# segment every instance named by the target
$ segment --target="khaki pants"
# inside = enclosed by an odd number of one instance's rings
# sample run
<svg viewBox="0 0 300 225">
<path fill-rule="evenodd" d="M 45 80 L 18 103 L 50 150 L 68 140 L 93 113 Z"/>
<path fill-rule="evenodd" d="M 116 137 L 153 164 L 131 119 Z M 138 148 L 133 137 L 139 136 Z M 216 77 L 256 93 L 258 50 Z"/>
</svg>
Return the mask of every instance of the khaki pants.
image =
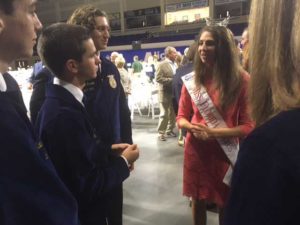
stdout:
<svg viewBox="0 0 300 225">
<path fill-rule="evenodd" d="M 173 131 L 173 130 L 175 126 L 175 115 L 171 99 L 170 101 L 166 102 L 160 102 L 160 111 L 158 127 L 158 132 L 161 134 L 169 133 L 169 132 Z"/>
</svg>

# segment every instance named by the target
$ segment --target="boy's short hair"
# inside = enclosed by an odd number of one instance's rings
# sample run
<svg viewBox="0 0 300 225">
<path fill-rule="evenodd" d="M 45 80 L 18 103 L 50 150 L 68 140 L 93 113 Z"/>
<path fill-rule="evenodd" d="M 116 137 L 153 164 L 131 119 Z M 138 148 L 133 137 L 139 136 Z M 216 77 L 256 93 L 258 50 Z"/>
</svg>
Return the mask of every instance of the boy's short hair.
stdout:
<svg viewBox="0 0 300 225">
<path fill-rule="evenodd" d="M 14 9 L 13 3 L 15 3 L 13 2 L 17 0 L 1 0 L 0 3 L 0 10 L 2 10 L 5 14 L 9 14 L 8 15 L 13 13 Z"/>
<path fill-rule="evenodd" d="M 68 24 L 64 23 L 56 23 L 45 28 L 40 35 L 37 47 L 39 56 L 45 65 L 53 72 L 55 76 L 59 77 L 63 75 L 66 62 L 70 59 L 73 59 L 79 62 L 82 60 L 82 57 L 85 52 L 83 42 L 91 38 L 88 30 L 84 27 L 77 25 Z"/>
</svg>

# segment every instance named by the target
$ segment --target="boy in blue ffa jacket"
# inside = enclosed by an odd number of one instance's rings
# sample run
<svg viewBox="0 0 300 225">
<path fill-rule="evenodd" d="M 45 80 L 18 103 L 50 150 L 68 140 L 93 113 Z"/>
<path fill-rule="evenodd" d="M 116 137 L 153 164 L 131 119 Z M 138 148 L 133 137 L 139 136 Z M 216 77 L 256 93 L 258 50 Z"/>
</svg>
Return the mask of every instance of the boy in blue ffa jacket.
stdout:
<svg viewBox="0 0 300 225">
<path fill-rule="evenodd" d="M 97 71 L 97 77 L 94 79 L 87 82 L 84 92 L 86 97 L 85 102 L 87 110 L 91 116 L 94 125 L 101 136 L 106 143 L 119 143 L 123 142 L 132 144 L 132 137 L 130 116 L 130 112 L 127 103 L 125 94 L 120 81 L 120 75 L 115 65 L 104 57 L 100 55 L 101 63 L 101 69 Z M 106 110 L 103 112 L 104 107 Z"/>
<path fill-rule="evenodd" d="M 55 75 L 54 84 L 48 84 L 46 91 L 46 98 L 37 119 L 36 126 L 39 136 L 44 144 L 57 170 L 59 175 L 71 191 L 77 200 L 79 205 L 79 217 L 82 225 L 102 225 L 106 224 L 107 216 L 107 206 L 109 199 L 106 198 L 106 194 L 114 187 L 119 185 L 129 176 L 130 166 L 138 157 L 139 151 L 136 145 L 122 144 L 107 145 L 99 138 L 91 124 L 89 117 L 82 102 L 83 96 L 82 90 L 86 81 L 96 77 L 96 73 L 100 62 L 97 51 L 87 29 L 81 26 L 66 24 L 54 24 L 45 29 L 41 35 L 38 45 L 38 51 L 41 58 L 45 64 Z"/>
<path fill-rule="evenodd" d="M 122 142 L 127 143 L 132 143 L 132 137 L 130 113 L 125 94 L 120 81 L 120 75 L 118 70 L 115 65 L 104 57 L 100 55 L 101 62 L 101 66 L 97 72 L 97 76 L 93 79 L 89 80 L 84 88 L 84 92 L 86 96 L 85 103 L 87 106 L 87 110 L 90 115 L 94 125 L 103 140 L 108 143 L 118 143 Z M 80 25 L 86 27 L 89 31 L 94 42 L 96 49 L 99 51 L 106 50 L 110 35 L 110 30 L 109 21 L 106 13 L 103 11 L 90 5 L 84 5 L 84 6 L 77 8 L 70 17 L 67 23 Z M 103 108 L 107 109 L 105 113 L 103 113 Z"/>
<path fill-rule="evenodd" d="M 78 218 L 77 205 L 76 201 L 57 174 L 42 145 L 36 141 L 33 129 L 27 116 L 26 111 L 22 97 L 16 81 L 6 72 L 10 64 L 15 60 L 19 58 L 27 58 L 31 56 L 33 52 L 33 47 L 36 41 L 36 33 L 42 26 L 35 12 L 36 4 L 35 0 L 16 0 L 4 1 L 0 1 L 0 119 L 0 141 L 1 145 L 0 160 L 0 225 L 31 225 L 35 224 L 52 225 L 79 225 Z"/>
<path fill-rule="evenodd" d="M 125 143 L 132 144 L 132 135 L 130 113 L 125 94 L 120 81 L 120 75 L 118 70 L 115 65 L 104 57 L 100 55 L 101 65 L 97 73 L 97 77 L 88 81 L 84 89 L 85 97 L 86 95 L 85 102 L 86 108 L 91 118 L 92 123 L 101 138 L 106 144 Z M 99 51 L 106 50 L 110 35 L 110 30 L 109 21 L 106 13 L 103 11 L 91 5 L 84 5 L 75 10 L 68 20 L 68 23 L 80 25 L 86 27 L 89 31 L 94 42 L 96 49 Z M 110 200 L 108 222 L 109 225 L 122 225 L 122 215 L 123 197 L 122 184 L 109 192 L 108 197 Z"/>
</svg>

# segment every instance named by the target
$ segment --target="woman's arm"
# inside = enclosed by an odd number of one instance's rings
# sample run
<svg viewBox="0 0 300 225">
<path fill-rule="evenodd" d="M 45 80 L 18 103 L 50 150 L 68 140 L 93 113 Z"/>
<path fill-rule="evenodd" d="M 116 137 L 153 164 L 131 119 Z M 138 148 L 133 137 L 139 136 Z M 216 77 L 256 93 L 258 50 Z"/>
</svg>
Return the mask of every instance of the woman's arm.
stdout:
<svg viewBox="0 0 300 225">
<path fill-rule="evenodd" d="M 210 139 L 223 138 L 242 137 L 244 136 L 244 133 L 242 128 L 240 127 L 242 126 L 238 126 L 231 128 L 210 128 L 205 125 L 201 124 L 195 124 L 195 123 L 192 125 L 197 127 L 197 130 L 201 130 L 202 131 L 202 135 L 200 136 L 194 135 L 197 137 L 203 140 Z"/>
</svg>

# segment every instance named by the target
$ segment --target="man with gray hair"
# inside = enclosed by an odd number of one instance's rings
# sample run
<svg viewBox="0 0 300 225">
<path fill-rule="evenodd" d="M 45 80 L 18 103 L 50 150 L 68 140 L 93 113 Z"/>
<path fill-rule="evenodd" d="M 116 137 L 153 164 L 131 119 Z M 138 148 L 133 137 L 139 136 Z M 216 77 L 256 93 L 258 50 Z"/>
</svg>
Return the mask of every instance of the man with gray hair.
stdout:
<svg viewBox="0 0 300 225">
<path fill-rule="evenodd" d="M 158 89 L 159 93 L 160 111 L 159 121 L 158 126 L 159 140 L 166 141 L 166 137 L 165 135 L 169 136 L 176 137 L 176 135 L 173 131 L 175 124 L 175 115 L 172 102 L 172 83 L 174 75 L 176 71 L 176 67 L 175 60 L 177 55 L 177 51 L 174 47 L 168 46 L 165 50 L 165 60 L 160 63 L 157 69 L 156 78 L 156 82 L 159 84 Z"/>
</svg>

